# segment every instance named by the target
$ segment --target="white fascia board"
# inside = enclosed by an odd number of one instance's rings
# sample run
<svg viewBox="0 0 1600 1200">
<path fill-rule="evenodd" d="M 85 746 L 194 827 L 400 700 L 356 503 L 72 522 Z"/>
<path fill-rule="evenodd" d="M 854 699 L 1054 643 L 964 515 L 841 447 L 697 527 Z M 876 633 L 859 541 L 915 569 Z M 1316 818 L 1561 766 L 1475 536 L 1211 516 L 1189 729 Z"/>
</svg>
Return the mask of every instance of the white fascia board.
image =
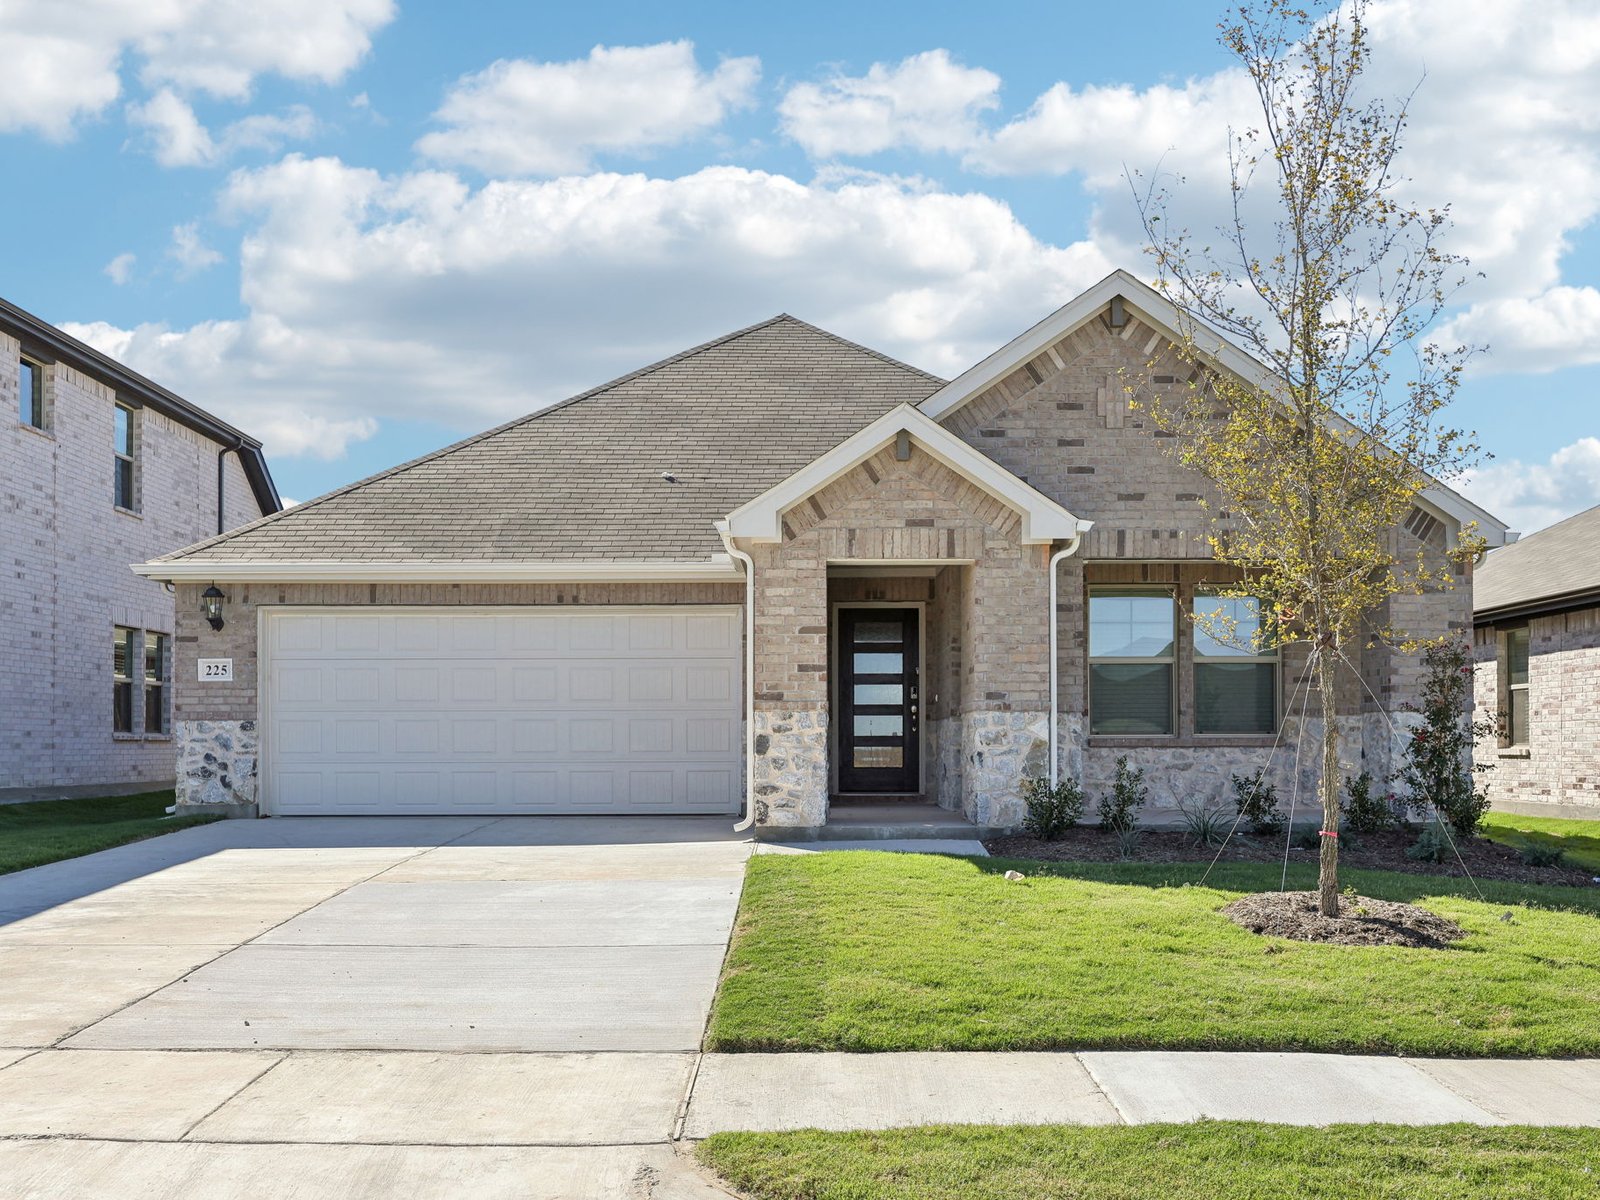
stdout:
<svg viewBox="0 0 1600 1200">
<path fill-rule="evenodd" d="M 1021 542 L 1035 544 L 1070 538 L 1087 530 L 1091 523 L 1082 521 L 1055 502 L 961 440 L 911 405 L 902 403 L 758 497 L 730 513 L 718 526 L 730 537 L 760 544 L 782 541 L 782 514 L 839 478 L 892 443 L 900 432 L 908 432 L 913 444 L 1018 512 L 1022 518 Z"/>
<path fill-rule="evenodd" d="M 741 571 L 729 555 L 718 554 L 701 561 L 545 561 L 541 562 L 485 561 L 444 562 L 440 561 L 385 562 L 319 561 L 234 562 L 195 560 L 156 561 L 131 565 L 139 576 L 166 582 L 508 582 L 715 582 L 743 580 Z"/>
<path fill-rule="evenodd" d="M 919 403 L 920 412 L 939 421 L 1099 314 L 1114 296 L 1121 296 L 1134 315 L 1174 340 L 1180 340 L 1187 325 L 1199 349 L 1219 366 L 1259 390 L 1271 392 L 1283 386 L 1281 378 L 1252 355 L 1196 319 L 1187 317 L 1169 298 L 1125 270 L 1118 269 Z M 1504 545 L 1508 528 L 1506 524 L 1436 479 L 1421 490 L 1418 497 L 1439 516 L 1463 525 L 1474 521 L 1490 546 Z"/>
</svg>

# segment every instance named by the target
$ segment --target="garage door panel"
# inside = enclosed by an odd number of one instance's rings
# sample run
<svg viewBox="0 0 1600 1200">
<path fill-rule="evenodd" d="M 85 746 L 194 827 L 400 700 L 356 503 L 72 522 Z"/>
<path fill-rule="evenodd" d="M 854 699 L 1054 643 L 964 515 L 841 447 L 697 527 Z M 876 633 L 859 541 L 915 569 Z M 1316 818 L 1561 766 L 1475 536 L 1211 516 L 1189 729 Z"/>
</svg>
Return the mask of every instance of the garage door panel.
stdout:
<svg viewBox="0 0 1600 1200">
<path fill-rule="evenodd" d="M 287 814 L 349 812 L 733 812 L 738 801 L 740 623 L 737 609 L 636 609 L 497 610 L 391 610 L 353 616 L 340 612 L 267 614 L 264 788 L 270 811 Z"/>
</svg>

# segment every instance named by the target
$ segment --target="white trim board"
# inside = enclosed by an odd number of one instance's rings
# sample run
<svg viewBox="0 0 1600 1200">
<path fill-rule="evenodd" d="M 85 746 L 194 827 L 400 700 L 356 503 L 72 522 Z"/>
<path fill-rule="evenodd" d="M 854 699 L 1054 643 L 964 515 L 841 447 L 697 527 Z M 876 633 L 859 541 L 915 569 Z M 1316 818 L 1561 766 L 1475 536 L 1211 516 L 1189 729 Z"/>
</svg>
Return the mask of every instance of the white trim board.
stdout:
<svg viewBox="0 0 1600 1200">
<path fill-rule="evenodd" d="M 534 562 L 473 560 L 456 562 L 284 561 L 223 562 L 215 561 L 156 561 L 131 565 L 135 574 L 165 582 L 671 582 L 741 582 L 744 574 L 728 554 L 719 554 L 703 561 L 554 561 Z"/>
<path fill-rule="evenodd" d="M 948 431 L 910 404 L 899 405 L 764 493 L 731 512 L 720 526 L 732 538 L 759 543 L 777 543 L 783 541 L 782 514 L 891 445 L 902 431 L 908 434 L 913 444 L 1017 512 L 1022 518 L 1021 542 L 1035 545 L 1076 536 L 1092 526 Z"/>
<path fill-rule="evenodd" d="M 1197 340 L 1209 338 L 1215 346 L 1201 346 L 1213 361 L 1249 384 L 1270 392 L 1283 385 L 1278 376 L 1250 354 L 1195 318 L 1189 318 L 1168 298 L 1127 271 L 1118 269 L 933 393 L 917 406 L 923 414 L 938 422 L 1100 314 L 1114 297 L 1121 296 L 1133 315 L 1174 340 L 1183 340 L 1179 328 L 1188 320 L 1198 329 Z M 1436 515 L 1463 525 L 1475 521 L 1492 547 L 1506 543 L 1507 524 L 1436 479 L 1421 490 L 1417 498 Z"/>
</svg>

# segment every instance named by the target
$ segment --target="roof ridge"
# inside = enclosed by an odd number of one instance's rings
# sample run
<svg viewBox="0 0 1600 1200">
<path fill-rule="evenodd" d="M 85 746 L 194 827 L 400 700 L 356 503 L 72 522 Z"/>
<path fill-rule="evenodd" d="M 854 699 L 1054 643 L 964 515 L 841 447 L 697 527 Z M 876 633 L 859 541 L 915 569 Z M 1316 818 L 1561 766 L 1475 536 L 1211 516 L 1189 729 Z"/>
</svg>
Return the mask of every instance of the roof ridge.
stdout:
<svg viewBox="0 0 1600 1200">
<path fill-rule="evenodd" d="M 644 376 L 787 319 L 802 325 L 806 323 L 782 313 L 715 338 L 634 370 L 588 390 L 512 419 L 499 425 L 358 480 L 305 502 L 262 517 L 236 528 L 161 556 L 154 561 L 176 561 L 223 543 L 294 513 L 311 509 L 370 485 L 378 483 L 424 464 L 586 400 Z"/>
<path fill-rule="evenodd" d="M 868 346 L 859 343 L 785 312 L 772 320 L 786 320 L 853 350 L 859 351 L 893 366 L 913 373 L 939 385 L 946 384 L 948 380 Z"/>
</svg>

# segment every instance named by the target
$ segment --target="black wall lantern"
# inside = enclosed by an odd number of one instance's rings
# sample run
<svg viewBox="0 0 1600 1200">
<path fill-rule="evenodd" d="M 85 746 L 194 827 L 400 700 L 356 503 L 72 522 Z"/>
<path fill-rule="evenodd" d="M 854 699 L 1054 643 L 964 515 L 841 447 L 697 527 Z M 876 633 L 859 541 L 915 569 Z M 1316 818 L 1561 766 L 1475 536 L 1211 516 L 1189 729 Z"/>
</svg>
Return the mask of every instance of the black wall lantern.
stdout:
<svg viewBox="0 0 1600 1200">
<path fill-rule="evenodd" d="M 215 631 L 220 631 L 224 626 L 224 620 L 222 616 L 222 608 L 225 597 L 223 593 L 213 584 L 202 593 L 202 609 L 211 628 Z"/>
</svg>

